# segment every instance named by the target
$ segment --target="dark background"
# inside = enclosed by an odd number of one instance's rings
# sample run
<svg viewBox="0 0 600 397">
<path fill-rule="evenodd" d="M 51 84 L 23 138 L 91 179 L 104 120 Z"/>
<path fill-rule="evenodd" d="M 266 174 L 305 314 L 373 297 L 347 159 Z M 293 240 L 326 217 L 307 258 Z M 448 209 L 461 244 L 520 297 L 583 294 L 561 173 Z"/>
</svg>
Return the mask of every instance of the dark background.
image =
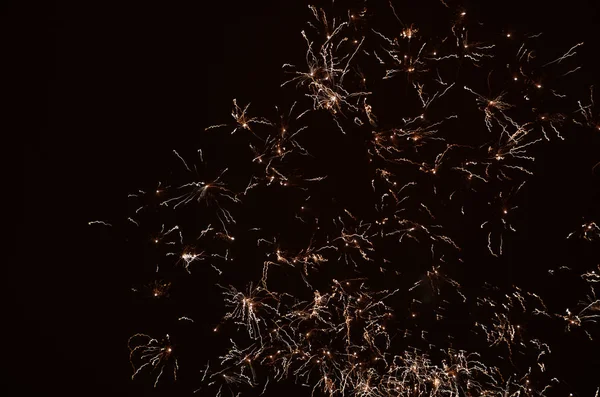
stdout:
<svg viewBox="0 0 600 397">
<path fill-rule="evenodd" d="M 0 393 L 13 396 L 58 394 L 67 395 L 142 395 L 143 389 L 130 381 L 131 370 L 127 358 L 126 340 L 136 329 L 129 311 L 135 264 L 114 242 L 122 237 L 117 230 L 90 231 L 87 221 L 127 218 L 125 195 L 155 177 L 173 148 L 197 145 L 206 126 L 228 120 L 232 100 L 273 103 L 282 77 L 280 65 L 304 54 L 304 43 L 299 33 L 310 14 L 303 1 L 254 1 L 238 2 L 47 2 L 42 5 L 22 2 L 3 5 L 1 21 L 3 72 L 3 147 L 5 163 L 4 190 L 9 202 L 5 207 L 5 240 L 12 254 L 5 257 L 3 276 L 5 348 Z M 542 1 L 512 1 L 466 5 L 483 19 L 511 29 L 548 32 L 549 45 L 559 53 L 584 40 L 582 80 L 598 86 L 598 2 L 578 0 L 554 4 Z M 552 156 L 542 160 L 544 170 L 531 197 L 539 211 L 530 215 L 532 225 L 542 221 L 559 204 L 577 225 L 581 216 L 597 216 L 598 177 L 591 177 L 591 167 L 599 160 L 597 138 L 586 143 L 584 150 L 573 144 L 558 164 Z M 545 240 L 534 240 L 527 254 L 534 263 L 551 260 L 544 253 Z"/>
</svg>

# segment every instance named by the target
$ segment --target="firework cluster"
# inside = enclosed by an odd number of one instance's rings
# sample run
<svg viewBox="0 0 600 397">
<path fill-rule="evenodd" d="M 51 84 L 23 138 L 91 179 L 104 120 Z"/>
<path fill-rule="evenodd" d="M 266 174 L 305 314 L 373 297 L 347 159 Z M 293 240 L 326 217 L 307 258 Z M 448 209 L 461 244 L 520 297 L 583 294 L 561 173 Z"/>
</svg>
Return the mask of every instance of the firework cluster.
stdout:
<svg viewBox="0 0 600 397">
<path fill-rule="evenodd" d="M 197 368 L 196 391 L 202 395 L 258 395 L 277 383 L 294 384 L 316 395 L 369 397 L 439 395 L 534 396 L 570 393 L 577 385 L 565 386 L 550 359 L 558 335 L 576 334 L 593 346 L 597 341 L 600 300 L 593 289 L 600 280 L 598 264 L 554 265 L 539 277 L 569 277 L 581 295 L 547 303 L 543 292 L 498 279 L 507 242 L 519 232 L 522 194 L 537 170 L 535 159 L 545 145 L 560 145 L 574 129 L 600 130 L 593 100 L 578 101 L 567 92 L 579 67 L 576 53 L 584 43 L 574 45 L 555 58 L 546 59 L 539 47 L 540 35 L 487 31 L 463 9 L 453 9 L 442 2 L 433 5 L 448 16 L 447 24 L 431 29 L 403 23 L 401 10 L 391 2 L 376 10 L 364 7 L 347 10 L 337 2 L 327 10 L 310 6 L 306 30 L 301 31 L 305 44 L 304 63 L 283 65 L 282 99 L 269 115 L 253 115 L 253 107 L 233 101 L 231 121 L 208 127 L 203 132 L 244 149 L 223 168 L 212 166 L 206 150 L 172 152 L 178 175 L 131 194 L 129 225 L 153 255 L 148 273 L 155 278 L 135 291 L 152 299 L 174 299 L 178 287 L 213 292 L 211 304 L 221 314 L 205 313 L 202 302 L 189 302 L 186 311 L 169 313 L 180 326 L 195 327 L 202 340 L 193 360 L 178 359 L 185 343 L 172 344 L 176 329 L 165 336 L 134 335 L 129 343 L 135 378 L 149 377 L 155 386 L 176 379 L 180 365 Z M 592 219 L 560 236 L 592 245 L 600 239 L 600 228 Z M 472 252 L 489 263 L 474 263 Z"/>
</svg>

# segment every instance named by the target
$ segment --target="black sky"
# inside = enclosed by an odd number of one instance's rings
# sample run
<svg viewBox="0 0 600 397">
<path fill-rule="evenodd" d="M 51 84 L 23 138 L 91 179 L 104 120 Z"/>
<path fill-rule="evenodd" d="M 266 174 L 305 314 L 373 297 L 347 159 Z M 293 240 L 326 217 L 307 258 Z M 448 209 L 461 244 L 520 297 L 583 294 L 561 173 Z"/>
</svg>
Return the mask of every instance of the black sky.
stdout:
<svg viewBox="0 0 600 397">
<path fill-rule="evenodd" d="M 200 143 L 203 128 L 228 118 L 232 99 L 273 104 L 282 77 L 280 65 L 303 54 L 305 46 L 299 33 L 310 14 L 302 1 L 255 1 L 240 2 L 46 2 L 42 4 L 19 2 L 3 6 L 1 19 L 3 72 L 5 177 L 4 194 L 9 198 L 3 209 L 9 220 L 4 226 L 11 255 L 6 256 L 3 275 L 5 348 L 0 394 L 14 396 L 49 395 L 144 395 L 131 381 L 125 341 L 134 328 L 130 314 L 130 289 L 135 278 L 136 259 L 123 254 L 118 230 L 90 231 L 87 221 L 126 218 L 126 193 L 154 180 L 172 149 Z M 511 1 L 466 5 L 497 26 L 548 32 L 557 53 L 581 41 L 587 42 L 582 52 L 582 80 L 598 86 L 598 2 L 577 0 L 553 4 L 542 0 Z M 598 216 L 590 204 L 598 196 L 598 188 L 589 183 L 582 185 L 549 157 L 536 194 L 541 198 L 557 193 L 538 205 L 588 206 L 587 214 Z M 577 147 L 566 150 L 574 171 L 589 170 L 600 148 L 591 146 L 582 153 Z M 544 250 L 543 242 L 537 242 L 536 250 Z M 532 224 L 543 221 L 532 215 Z"/>
</svg>

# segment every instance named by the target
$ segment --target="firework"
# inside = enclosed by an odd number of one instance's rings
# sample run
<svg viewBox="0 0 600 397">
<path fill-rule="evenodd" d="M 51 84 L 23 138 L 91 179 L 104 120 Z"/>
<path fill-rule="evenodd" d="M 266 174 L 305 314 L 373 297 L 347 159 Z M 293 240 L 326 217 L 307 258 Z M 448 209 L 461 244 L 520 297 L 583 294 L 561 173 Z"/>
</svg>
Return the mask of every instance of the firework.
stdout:
<svg viewBox="0 0 600 397">
<path fill-rule="evenodd" d="M 310 22 L 301 33 L 305 46 L 304 63 L 284 64 L 283 94 L 295 97 L 290 107 L 276 106 L 275 117 L 253 116 L 250 107 L 233 102 L 233 123 L 210 126 L 203 132 L 244 140 L 248 158 L 237 159 L 251 175 L 249 184 L 228 170 L 211 170 L 199 150 L 202 172 L 177 152 L 184 183 L 159 184 L 150 205 L 143 190 L 130 196 L 142 203 L 129 218 L 137 231 L 146 229 L 144 214 L 150 210 L 181 222 L 163 223 L 151 238 L 164 269 L 175 273 L 182 268 L 192 278 L 208 263 L 216 272 L 209 281 L 195 277 L 199 289 L 217 286 L 222 312 L 217 321 L 174 316 L 228 338 L 221 355 L 206 358 L 198 390 L 219 395 L 255 389 L 264 393 L 272 383 L 291 381 L 310 388 L 315 395 L 377 397 L 430 395 L 543 396 L 562 383 L 550 362 L 551 345 L 535 327 L 576 332 L 579 328 L 593 342 L 600 306 L 594 287 L 599 270 L 586 271 L 574 280 L 586 287 L 584 296 L 548 304 L 540 292 L 513 285 L 502 285 L 480 269 L 488 265 L 469 262 L 468 250 L 482 248 L 489 263 L 501 260 L 513 235 L 519 235 L 522 193 L 536 173 L 536 156 L 544 144 L 567 142 L 573 128 L 597 129 L 593 98 L 588 106 L 570 97 L 558 84 L 580 70 L 576 55 L 580 42 L 556 59 L 545 59 L 535 49 L 540 36 L 482 31 L 463 9 L 454 9 L 442 1 L 439 12 L 447 12 L 448 22 L 439 36 L 426 37 L 418 24 L 405 25 L 392 1 L 378 16 L 366 8 L 340 11 L 341 4 L 333 4 L 330 11 L 309 5 Z M 134 377 L 145 371 L 155 373 L 155 386 L 167 369 L 176 377 L 178 364 L 168 336 L 161 341 L 139 333 L 129 340 Z M 566 237 L 568 241 L 598 242 L 600 228 L 590 219 Z M 151 287 L 155 297 L 166 297 L 177 283 L 159 280 Z M 351 160 L 338 163 L 347 151 Z"/>
</svg>

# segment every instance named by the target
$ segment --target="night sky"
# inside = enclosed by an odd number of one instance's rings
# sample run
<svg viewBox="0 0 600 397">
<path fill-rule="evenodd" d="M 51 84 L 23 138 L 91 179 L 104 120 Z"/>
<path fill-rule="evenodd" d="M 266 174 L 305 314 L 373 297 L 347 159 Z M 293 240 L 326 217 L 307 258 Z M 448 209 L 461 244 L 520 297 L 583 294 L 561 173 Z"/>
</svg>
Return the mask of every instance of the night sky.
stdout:
<svg viewBox="0 0 600 397">
<path fill-rule="evenodd" d="M 14 396 L 48 395 L 190 395 L 196 388 L 205 360 L 194 362 L 194 351 L 217 359 L 228 336 L 213 341 L 211 332 L 224 311 L 201 286 L 203 279 L 212 288 L 218 279 L 210 269 L 190 279 L 181 268 L 172 271 L 174 286 L 170 297 L 157 301 L 143 297 L 144 286 L 152 280 L 154 258 L 142 250 L 144 236 L 133 234 L 129 218 L 127 194 L 154 186 L 159 180 L 186 183 L 185 169 L 173 154 L 174 148 L 190 158 L 198 147 L 215 163 L 235 170 L 245 167 L 235 155 L 248 147 L 239 135 L 233 135 L 231 148 L 220 144 L 232 130 L 204 131 L 209 125 L 229 123 L 233 97 L 243 106 L 251 101 L 255 113 L 272 112 L 273 105 L 294 101 L 294 90 L 278 88 L 285 77 L 280 66 L 286 62 L 302 64 L 306 48 L 300 32 L 312 15 L 303 1 L 256 1 L 226 2 L 54 2 L 4 5 L 1 13 L 3 64 L 10 69 L 4 73 L 5 114 L 4 145 L 7 179 L 3 182 L 10 202 L 3 207 L 10 222 L 4 226 L 11 252 L 3 273 L 5 348 L 0 394 Z M 600 223 L 600 165 L 600 133 L 574 127 L 565 142 L 553 142 L 536 152 L 535 174 L 517 201 L 522 210 L 513 222 L 518 232 L 507 237 L 505 255 L 499 260 L 489 255 L 484 241 L 464 239 L 465 266 L 455 278 L 475 286 L 490 273 L 503 289 L 517 282 L 526 289 L 537 291 L 558 307 L 562 298 L 575 301 L 584 293 L 559 278 L 542 284 L 539 275 L 564 265 L 584 271 L 600 264 L 599 240 L 565 243 L 565 236 L 587 222 Z M 555 4 L 538 0 L 509 2 L 465 2 L 464 9 L 499 32 L 545 32 L 540 47 L 556 58 L 581 41 L 577 61 L 583 67 L 573 79 L 575 100 L 589 101 L 589 85 L 600 86 L 598 2 L 577 0 Z M 577 397 L 591 397 L 600 383 L 600 328 L 592 323 L 593 343 L 579 330 L 568 335 L 558 320 L 548 338 L 557 343 L 553 357 Z M 158 337 L 166 332 L 181 340 L 180 380 L 175 386 L 167 375 L 157 390 L 152 390 L 153 377 L 142 377 L 132 382 L 127 339 L 138 331 Z M 362 153 L 355 140 L 338 147 L 339 130 L 331 125 L 318 149 L 326 167 L 337 179 L 327 189 L 349 199 L 343 205 L 358 209 L 372 197 L 352 185 L 357 180 L 369 180 L 355 160 Z M 262 260 L 255 260 L 260 268 L 241 270 L 220 282 L 244 288 L 262 269 Z M 264 395 L 309 395 L 310 389 L 285 384 Z M 279 197 L 257 202 L 256 213 L 278 208 Z M 291 237 L 297 232 L 274 220 L 269 226 Z M 414 20 L 428 20 L 429 7 L 414 8 Z M 194 325 L 182 326 L 177 317 L 195 313 Z M 87 224 L 95 219 L 111 223 L 113 227 Z M 259 395 L 262 386 L 246 395 Z M 323 270 L 323 277 L 336 278 Z"/>
</svg>

